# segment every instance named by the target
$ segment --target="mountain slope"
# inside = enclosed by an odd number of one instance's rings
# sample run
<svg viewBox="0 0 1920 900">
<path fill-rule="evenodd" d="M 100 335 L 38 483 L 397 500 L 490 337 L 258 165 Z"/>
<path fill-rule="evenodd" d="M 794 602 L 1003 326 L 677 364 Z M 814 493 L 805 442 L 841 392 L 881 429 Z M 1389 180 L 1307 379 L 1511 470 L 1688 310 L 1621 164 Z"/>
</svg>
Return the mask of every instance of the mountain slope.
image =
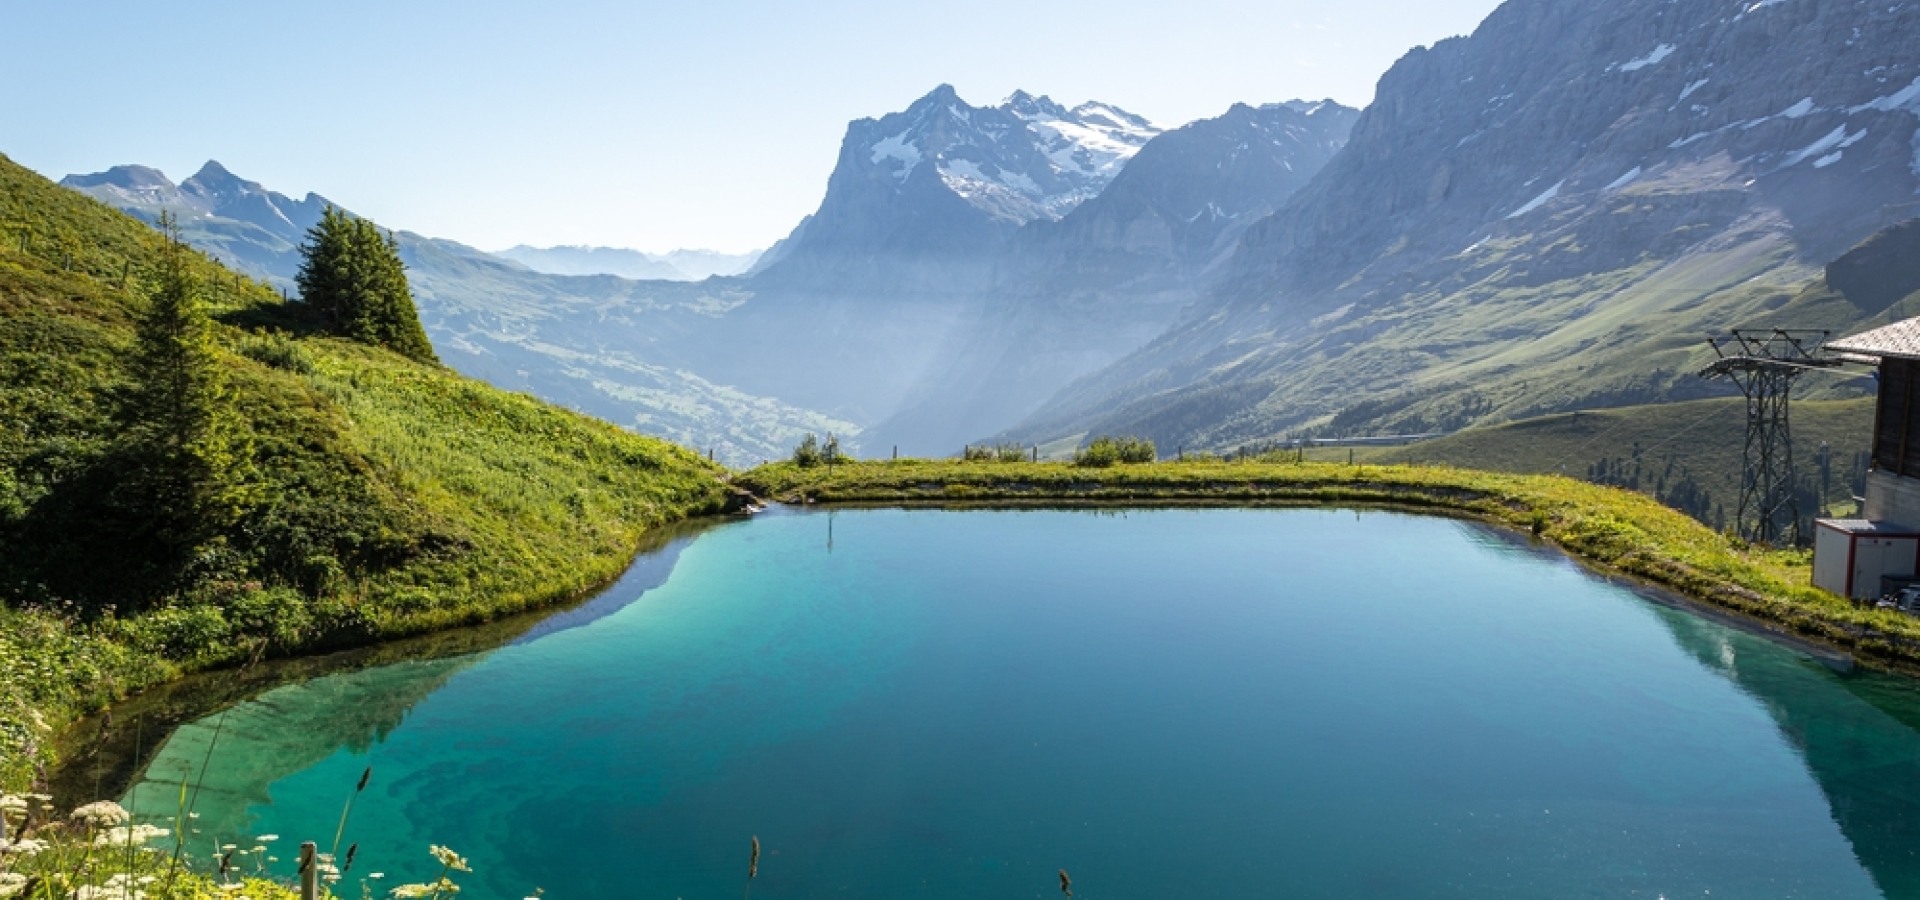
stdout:
<svg viewBox="0 0 1920 900">
<path fill-rule="evenodd" d="M 1294 102 L 1257 107 L 1237 104 L 1226 113 L 1163 133 L 1149 141 L 1103 191 L 1056 221 L 1033 220 L 1008 240 L 994 261 L 994 271 L 978 316 L 943 345 L 937 372 L 923 379 L 904 409 L 870 429 L 871 445 L 899 443 L 915 452 L 943 453 L 1022 419 L 1062 386 L 1134 350 L 1164 330 L 1182 308 L 1200 298 L 1245 229 L 1266 216 L 1307 183 L 1344 144 L 1358 111 L 1330 102 Z"/>
<path fill-rule="evenodd" d="M 619 573 L 648 528 L 725 502 L 719 471 L 691 452 L 364 345 L 313 335 L 300 307 L 196 254 L 189 265 L 217 311 L 221 361 L 253 441 L 256 500 L 234 526 L 184 557 L 154 536 L 121 487 L 129 452 L 114 406 L 127 387 L 135 318 L 146 302 L 141 288 L 160 252 L 161 236 L 136 220 L 0 159 L 0 219 L 11 232 L 0 248 L 0 648 L 13 663 L 0 672 L 0 780 L 19 773 L 50 726 L 69 714 L 186 669 L 237 663 L 257 655 L 304 652 L 480 620 L 571 596 Z"/>
<path fill-rule="evenodd" d="M 751 269 L 761 254 L 757 251 L 737 254 L 720 253 L 716 251 L 680 249 L 664 254 L 651 254 L 624 248 L 576 246 L 537 247 L 519 245 L 493 254 L 538 272 L 561 275 L 612 275 L 635 280 L 665 280 L 698 281 L 709 277 L 739 275 Z"/>
<path fill-rule="evenodd" d="M 537 272 L 559 275 L 612 275 L 637 280 L 695 280 L 669 262 L 633 250 L 585 246 L 540 248 L 522 244 L 492 254 Z"/>
<path fill-rule="evenodd" d="M 703 357 L 725 352 L 730 344 L 717 320 L 745 292 L 724 285 L 710 288 L 675 281 L 639 282 L 608 276 L 576 277 L 545 274 L 460 244 L 401 231 L 397 236 L 427 332 L 447 365 L 506 389 L 525 391 L 645 433 L 708 450 L 729 464 L 747 464 L 782 455 L 807 431 L 855 436 L 860 428 L 846 420 L 717 383 L 699 375 Z M 185 241 L 223 262 L 295 296 L 300 244 L 329 201 L 309 192 L 301 202 L 231 174 L 215 161 L 178 187 L 155 169 L 124 165 L 100 174 L 67 176 L 61 183 L 154 223 L 162 210 L 177 215 Z"/>
<path fill-rule="evenodd" d="M 1856 304 L 1794 306 L 1801 285 L 1827 261 L 1877 230 L 1919 211 L 1920 7 L 1789 1 L 1629 0 L 1614 3 L 1508 0 L 1470 36 L 1412 51 L 1386 74 L 1348 144 L 1311 185 L 1247 234 L 1220 285 L 1174 328 L 1132 356 L 1058 394 L 1013 433 L 1034 441 L 1100 431 L 1141 433 L 1173 445 L 1222 446 L 1302 430 L 1345 432 L 1448 429 L 1557 410 L 1698 396 L 1715 390 L 1694 378 L 1706 333 L 1744 324 L 1849 328 L 1886 311 Z"/>
</svg>

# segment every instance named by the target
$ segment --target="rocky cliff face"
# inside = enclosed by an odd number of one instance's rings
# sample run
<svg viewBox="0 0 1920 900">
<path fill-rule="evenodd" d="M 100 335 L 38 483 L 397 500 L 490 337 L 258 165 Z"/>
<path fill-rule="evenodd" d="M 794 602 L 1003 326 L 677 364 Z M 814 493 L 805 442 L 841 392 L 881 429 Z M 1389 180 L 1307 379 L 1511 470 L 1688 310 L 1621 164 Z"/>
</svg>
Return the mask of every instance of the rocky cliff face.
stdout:
<svg viewBox="0 0 1920 900">
<path fill-rule="evenodd" d="M 1277 213 L 1248 230 L 1222 281 L 1179 325 L 1124 361 L 1063 391 L 1015 433 L 1033 439 L 1094 431 L 1133 431 L 1185 446 L 1226 446 L 1292 432 L 1432 430 L 1559 409 L 1690 396 L 1708 389 L 1692 377 L 1706 332 L 1742 325 L 1854 325 L 1801 320 L 1791 302 L 1794 287 L 1861 238 L 1920 209 L 1920 6 L 1803 0 L 1509 0 L 1472 34 L 1409 53 L 1385 75 L 1344 150 Z"/>
<path fill-rule="evenodd" d="M 1163 332 L 1182 308 L 1200 298 L 1245 229 L 1272 212 L 1323 168 L 1344 143 L 1359 111 L 1332 103 L 1295 101 L 1258 107 L 1237 104 L 1221 117 L 1198 121 L 1157 136 L 1140 151 L 1099 195 L 1082 203 L 1058 220 L 1031 220 L 999 249 L 979 309 L 939 347 L 939 361 L 895 414 L 874 427 L 869 437 L 877 445 L 897 444 L 916 453 L 946 453 L 1018 421 L 1064 385 L 1117 359 Z"/>
<path fill-rule="evenodd" d="M 950 294 L 979 288 L 991 255 L 1024 224 L 1058 218 L 1101 191 L 1160 129 L 1143 119 L 1104 103 L 1086 103 L 1069 111 L 1049 99 L 1018 92 L 997 107 L 975 107 L 962 100 L 950 86 L 942 85 L 901 112 L 851 123 L 820 208 L 772 252 L 755 274 L 759 283 L 770 287 L 884 295 L 905 292 Z"/>
</svg>

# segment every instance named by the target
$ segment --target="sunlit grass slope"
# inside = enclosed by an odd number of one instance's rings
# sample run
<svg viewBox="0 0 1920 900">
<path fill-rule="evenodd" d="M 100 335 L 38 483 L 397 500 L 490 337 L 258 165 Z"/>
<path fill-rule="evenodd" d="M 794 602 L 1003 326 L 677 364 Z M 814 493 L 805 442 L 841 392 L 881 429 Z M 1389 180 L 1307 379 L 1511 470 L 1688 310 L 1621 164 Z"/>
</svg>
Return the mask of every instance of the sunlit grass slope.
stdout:
<svg viewBox="0 0 1920 900">
<path fill-rule="evenodd" d="M 934 503 L 1278 504 L 1372 504 L 1455 512 L 1522 530 L 1589 562 L 1640 578 L 1700 601 L 1744 613 L 1892 666 L 1920 667 L 1920 619 L 1857 606 L 1810 586 L 1809 556 L 1803 551 L 1772 551 L 1745 545 L 1639 493 L 1556 476 L 1508 474 L 1443 467 L 1326 463 L 1167 462 L 1096 469 L 1063 464 L 902 460 L 800 468 L 788 462 L 764 466 L 743 474 L 737 481 L 762 496 L 796 502 Z"/>
<path fill-rule="evenodd" d="M 719 470 L 694 453 L 374 348 L 312 333 L 298 305 L 195 254 L 190 263 L 216 309 L 224 360 L 253 441 L 255 500 L 237 525 L 186 560 L 158 557 L 141 541 L 117 495 L 115 403 L 129 388 L 126 364 L 160 237 L 145 225 L 0 158 L 0 598 L 0 786 L 26 782 L 51 730 L 78 712 L 188 670 L 362 643 L 491 618 L 571 596 L 617 575 L 650 527 L 722 506 L 727 492 Z"/>
<path fill-rule="evenodd" d="M 1660 498 L 1713 524 L 1736 515 L 1746 425 L 1744 401 L 1737 397 L 1555 414 L 1496 426 L 1469 429 L 1446 437 L 1407 446 L 1364 450 L 1357 457 L 1375 463 L 1427 463 L 1527 474 L 1557 474 L 1631 488 Z M 1793 402 L 1791 420 L 1797 469 L 1812 494 L 1836 513 L 1850 512 L 1864 476 L 1874 414 L 1873 398 Z M 1310 449 L 1308 459 L 1346 460 L 1345 448 Z"/>
</svg>

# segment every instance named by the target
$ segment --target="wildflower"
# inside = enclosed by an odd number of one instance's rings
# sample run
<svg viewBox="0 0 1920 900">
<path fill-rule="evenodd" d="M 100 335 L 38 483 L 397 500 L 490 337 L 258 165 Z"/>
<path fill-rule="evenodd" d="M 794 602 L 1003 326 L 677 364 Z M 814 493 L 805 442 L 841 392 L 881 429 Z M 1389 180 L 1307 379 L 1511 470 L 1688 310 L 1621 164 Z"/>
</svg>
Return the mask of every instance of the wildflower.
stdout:
<svg viewBox="0 0 1920 900">
<path fill-rule="evenodd" d="M 9 872 L 0 874 L 0 898 L 13 897 L 26 886 L 28 879 L 25 875 Z"/>
<path fill-rule="evenodd" d="M 130 818 L 129 813 L 117 803 L 112 801 L 98 801 L 81 806 L 72 812 L 71 818 L 84 824 L 90 828 L 99 828 L 115 826 L 127 822 Z"/>
<path fill-rule="evenodd" d="M 259 835 L 256 840 L 262 843 L 266 843 L 278 840 L 280 836 L 276 834 Z"/>
<path fill-rule="evenodd" d="M 33 854 L 46 849 L 48 844 L 44 841 L 37 839 L 25 839 L 9 842 L 4 839 L 0 839 L 0 854 L 8 854 L 24 856 Z"/>
<path fill-rule="evenodd" d="M 19 795 L 9 794 L 0 794 L 0 813 L 25 813 L 28 808 L 28 798 Z"/>
<path fill-rule="evenodd" d="M 446 868 L 455 871 L 470 872 L 471 870 L 466 860 L 447 847 L 436 845 L 432 845 L 429 852 Z"/>
<path fill-rule="evenodd" d="M 171 833 L 166 829 L 143 823 L 114 827 L 98 833 L 92 842 L 97 846 L 122 846 L 143 844 L 150 840 L 167 836 Z"/>
<path fill-rule="evenodd" d="M 435 891 L 435 885 L 415 883 L 398 886 L 390 892 L 390 896 L 396 900 L 411 900 L 415 898 L 430 897 Z"/>
</svg>

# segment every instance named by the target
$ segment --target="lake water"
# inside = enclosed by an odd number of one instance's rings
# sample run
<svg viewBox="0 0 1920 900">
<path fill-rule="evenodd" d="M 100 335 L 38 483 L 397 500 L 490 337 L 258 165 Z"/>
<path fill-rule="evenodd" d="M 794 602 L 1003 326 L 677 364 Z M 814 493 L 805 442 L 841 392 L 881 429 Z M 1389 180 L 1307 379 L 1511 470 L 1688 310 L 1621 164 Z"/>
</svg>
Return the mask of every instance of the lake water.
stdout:
<svg viewBox="0 0 1920 900">
<path fill-rule="evenodd" d="M 1649 600 L 1502 532 L 1441 518 L 1346 510 L 852 511 L 773 514 L 715 529 L 648 559 L 608 594 L 492 652 L 332 675 L 282 688 L 176 732 L 129 800 L 148 815 L 176 809 L 181 775 L 209 769 L 197 799 L 196 850 L 271 833 L 284 871 L 302 838 L 331 844 L 343 804 L 366 765 L 374 769 L 341 843 L 360 847 L 340 894 L 358 897 L 360 877 L 381 871 L 375 891 L 436 874 L 425 848 L 445 843 L 473 860 L 463 898 L 711 898 L 743 893 L 750 836 L 763 843 L 752 897 L 1056 898 L 1063 867 L 1078 898 L 1261 897 L 1390 898 L 1860 898 L 1920 896 L 1920 694 L 1906 678 L 1837 672 L 1794 650 Z"/>
</svg>

